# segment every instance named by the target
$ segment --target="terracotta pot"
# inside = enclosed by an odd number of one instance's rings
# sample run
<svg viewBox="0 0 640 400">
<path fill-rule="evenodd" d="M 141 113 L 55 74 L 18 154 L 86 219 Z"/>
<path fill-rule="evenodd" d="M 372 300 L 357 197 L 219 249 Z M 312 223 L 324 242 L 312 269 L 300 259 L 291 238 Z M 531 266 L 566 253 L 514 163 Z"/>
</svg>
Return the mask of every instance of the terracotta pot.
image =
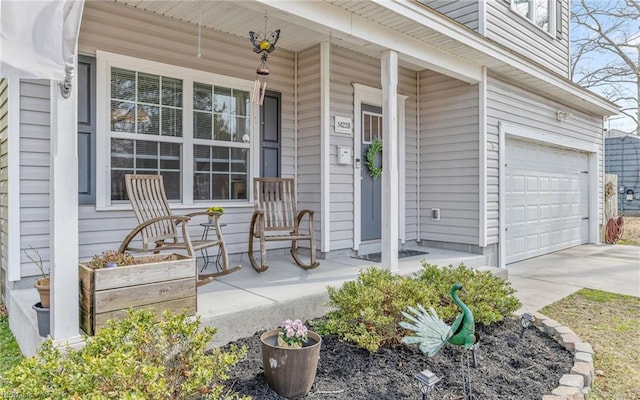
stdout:
<svg viewBox="0 0 640 400">
<path fill-rule="evenodd" d="M 278 330 L 274 329 L 264 333 L 260 336 L 263 366 L 265 373 L 265 378 L 269 386 L 282 397 L 293 399 L 304 397 L 310 391 L 315 378 L 322 339 L 318 334 L 312 331 L 308 331 L 308 341 L 300 348 L 277 346 Z"/>
<path fill-rule="evenodd" d="M 39 293 L 41 306 L 44 308 L 50 308 L 50 283 L 49 278 L 45 278 L 36 281 L 34 285 L 38 292 Z"/>
</svg>

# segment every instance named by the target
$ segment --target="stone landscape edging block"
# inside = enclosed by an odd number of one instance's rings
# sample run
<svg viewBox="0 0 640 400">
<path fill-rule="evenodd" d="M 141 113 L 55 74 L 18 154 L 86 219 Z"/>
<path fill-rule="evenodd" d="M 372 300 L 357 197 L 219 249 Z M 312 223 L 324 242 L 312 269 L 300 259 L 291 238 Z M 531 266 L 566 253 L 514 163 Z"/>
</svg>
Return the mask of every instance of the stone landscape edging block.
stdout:
<svg viewBox="0 0 640 400">
<path fill-rule="evenodd" d="M 542 400 L 580 400 L 587 399 L 592 387 L 595 374 L 593 363 L 593 348 L 589 343 L 583 342 L 580 339 L 570 328 L 562 325 L 558 322 L 538 312 L 531 313 L 535 318 L 534 324 L 539 330 L 549 334 L 568 351 L 574 355 L 574 364 L 569 374 L 563 375 L 559 381 L 559 386 L 555 388 L 548 394 L 543 395 Z"/>
</svg>

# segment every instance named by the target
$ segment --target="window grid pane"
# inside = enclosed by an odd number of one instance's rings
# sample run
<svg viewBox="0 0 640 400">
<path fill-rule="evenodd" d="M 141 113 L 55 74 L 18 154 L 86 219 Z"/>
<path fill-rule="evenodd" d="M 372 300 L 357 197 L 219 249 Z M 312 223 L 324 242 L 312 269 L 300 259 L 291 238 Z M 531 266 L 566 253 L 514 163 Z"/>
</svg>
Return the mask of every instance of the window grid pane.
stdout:
<svg viewBox="0 0 640 400">
<path fill-rule="evenodd" d="M 194 137 L 204 139 L 244 143 L 248 143 L 250 139 L 250 100 L 248 91 L 194 82 L 194 110 L 193 121 Z"/>
<path fill-rule="evenodd" d="M 545 31 L 549 32 L 550 4 L 550 0 L 511 0 L 511 9 L 516 13 L 527 19 Z"/>
<path fill-rule="evenodd" d="M 232 200 L 247 199 L 248 175 L 248 160 L 249 150 L 241 148 L 231 148 L 216 146 L 194 145 L 194 200 Z"/>
<path fill-rule="evenodd" d="M 111 201 L 127 200 L 124 179 L 124 174 L 158 174 L 163 176 L 166 194 L 169 200 L 181 200 L 181 143 L 170 143 L 111 138 Z"/>
<path fill-rule="evenodd" d="M 115 68 L 111 68 L 111 130 L 117 132 L 123 132 L 143 134 L 182 137 L 183 133 L 182 124 L 182 80 L 174 78 Z"/>
</svg>

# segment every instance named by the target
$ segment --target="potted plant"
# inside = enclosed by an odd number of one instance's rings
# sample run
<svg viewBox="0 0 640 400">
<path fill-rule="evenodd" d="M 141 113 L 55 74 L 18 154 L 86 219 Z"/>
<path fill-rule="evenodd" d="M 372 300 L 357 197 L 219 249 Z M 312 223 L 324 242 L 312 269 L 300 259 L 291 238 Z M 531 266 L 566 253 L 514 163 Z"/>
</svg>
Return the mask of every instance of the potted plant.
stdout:
<svg viewBox="0 0 640 400">
<path fill-rule="evenodd" d="M 46 269 L 45 269 L 43 261 L 38 251 L 31 246 L 30 247 L 31 253 L 25 250 L 24 252 L 28 259 L 36 265 L 41 273 L 41 277 L 37 279 L 34 285 L 38 292 L 41 301 L 36 303 L 31 308 L 36 312 L 37 318 L 38 331 L 40 336 L 47 336 L 50 332 L 50 278 Z"/>
<path fill-rule="evenodd" d="M 37 290 L 39 294 L 40 298 L 41 307 L 46 308 L 50 308 L 50 278 L 48 272 L 44 267 L 43 261 L 38 251 L 31 246 L 30 245 L 30 249 L 33 254 L 31 254 L 25 249 L 24 252 L 28 259 L 36 265 L 41 273 L 41 277 L 37 279 L 34 285 Z"/>
<path fill-rule="evenodd" d="M 176 254 L 162 254 L 134 257 L 130 254 L 109 250 L 93 257 L 91 261 L 79 264 L 78 273 L 80 284 L 79 296 L 80 318 L 80 326 L 88 335 L 93 335 L 106 324 L 107 320 L 126 316 L 128 308 L 154 308 L 158 313 L 166 310 L 176 313 L 186 311 L 189 316 L 195 314 L 197 302 L 196 285 L 197 272 L 194 258 Z"/>
<path fill-rule="evenodd" d="M 260 336 L 263 366 L 266 380 L 269 386 L 281 396 L 288 398 L 299 398 L 305 396 L 310 390 L 315 378 L 319 357 L 322 338 L 316 333 L 307 329 L 300 320 L 285 320 L 280 328 L 267 331 Z"/>
<path fill-rule="evenodd" d="M 209 214 L 208 220 L 209 218 L 209 223 L 214 223 L 213 215 L 214 217 L 214 215 L 218 215 L 218 216 L 224 213 L 224 208 L 222 207 L 216 206 L 212 206 L 207 209 L 207 213 Z"/>
</svg>

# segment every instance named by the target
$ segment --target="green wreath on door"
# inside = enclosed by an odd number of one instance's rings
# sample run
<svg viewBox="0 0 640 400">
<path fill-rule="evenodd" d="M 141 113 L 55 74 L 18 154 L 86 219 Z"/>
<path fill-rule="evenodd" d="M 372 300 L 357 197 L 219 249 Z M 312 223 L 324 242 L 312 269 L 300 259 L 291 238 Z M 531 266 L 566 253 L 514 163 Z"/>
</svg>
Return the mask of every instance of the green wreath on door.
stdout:
<svg viewBox="0 0 640 400">
<path fill-rule="evenodd" d="M 376 155 L 382 152 L 382 141 L 376 137 L 372 142 L 367 151 L 366 156 L 366 164 L 369 171 L 370 176 L 375 179 L 379 178 L 382 173 L 382 166 L 379 167 L 375 165 Z"/>
</svg>

